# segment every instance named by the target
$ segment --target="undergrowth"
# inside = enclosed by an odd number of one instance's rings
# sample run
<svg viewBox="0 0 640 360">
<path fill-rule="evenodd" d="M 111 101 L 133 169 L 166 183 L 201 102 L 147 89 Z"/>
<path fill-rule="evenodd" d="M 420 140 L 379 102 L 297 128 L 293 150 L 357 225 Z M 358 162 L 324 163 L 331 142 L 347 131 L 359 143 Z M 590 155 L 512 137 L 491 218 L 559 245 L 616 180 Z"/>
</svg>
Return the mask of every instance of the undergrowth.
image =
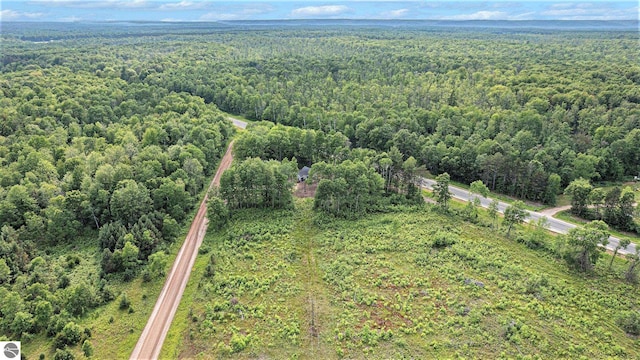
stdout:
<svg viewBox="0 0 640 360">
<path fill-rule="evenodd" d="M 187 286 L 195 290 L 193 298 L 180 306 L 189 309 L 188 323 L 181 336 L 181 345 L 174 355 L 182 357 L 287 358 L 407 358 L 637 358 L 640 354 L 640 342 L 622 328 L 634 328 L 619 319 L 640 309 L 638 289 L 622 281 L 617 273 L 623 271 L 625 263 L 617 261 L 612 272 L 606 269 L 607 261 L 601 261 L 593 274 L 585 275 L 572 272 L 563 261 L 544 249 L 531 249 L 526 243 L 504 237 L 489 226 L 481 226 L 463 221 L 456 215 L 444 215 L 428 207 L 423 210 L 401 210 L 395 213 L 371 215 L 357 221 L 317 218 L 308 201 L 297 201 L 295 211 L 240 211 L 225 229 L 207 236 L 199 266 L 207 268 Z M 309 281 L 310 267 L 316 267 L 319 282 Z M 544 243 L 554 243 L 554 237 L 547 235 Z M 528 236 L 527 229 L 516 238 Z"/>
</svg>

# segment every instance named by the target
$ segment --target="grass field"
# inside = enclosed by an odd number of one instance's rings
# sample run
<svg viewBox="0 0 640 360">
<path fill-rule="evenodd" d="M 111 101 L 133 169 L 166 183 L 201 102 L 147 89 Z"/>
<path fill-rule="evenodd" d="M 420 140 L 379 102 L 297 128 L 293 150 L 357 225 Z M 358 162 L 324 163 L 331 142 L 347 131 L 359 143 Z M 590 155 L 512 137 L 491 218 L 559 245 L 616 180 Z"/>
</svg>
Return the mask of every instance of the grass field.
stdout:
<svg viewBox="0 0 640 360">
<path fill-rule="evenodd" d="M 208 234 L 162 354 L 166 358 L 324 358 L 639 358 L 640 341 L 624 333 L 615 322 L 618 318 L 640 307 L 640 295 L 636 288 L 619 280 L 625 264 L 622 259 L 616 260 L 612 271 L 607 271 L 608 255 L 601 259 L 593 275 L 577 274 L 547 251 L 532 250 L 486 226 L 473 225 L 454 216 L 445 216 L 430 208 L 369 216 L 358 221 L 328 220 L 314 215 L 311 200 L 297 200 L 295 211 L 239 211 L 229 226 L 220 232 Z M 555 241 L 550 235 L 545 241 Z"/>
</svg>

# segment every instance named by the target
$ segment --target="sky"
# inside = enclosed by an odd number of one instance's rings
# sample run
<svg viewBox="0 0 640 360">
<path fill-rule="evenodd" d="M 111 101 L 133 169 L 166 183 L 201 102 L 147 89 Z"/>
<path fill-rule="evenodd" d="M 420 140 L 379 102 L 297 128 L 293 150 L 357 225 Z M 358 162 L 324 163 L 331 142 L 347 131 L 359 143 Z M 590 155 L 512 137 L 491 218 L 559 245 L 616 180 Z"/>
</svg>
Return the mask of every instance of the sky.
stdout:
<svg viewBox="0 0 640 360">
<path fill-rule="evenodd" d="M 414 19 L 437 20 L 639 20 L 639 1 L 594 0 L 585 2 L 544 0 L 540 1 L 480 0 L 457 1 L 405 0 L 354 0 L 350 1 L 312 0 L 265 1 L 257 0 L 225 1 L 197 0 L 94 0 L 90 1 L 68 0 L 1 0 L 0 5 L 0 21 L 49 21 L 62 22 L 103 21 L 209 21 L 244 20 L 309 19 Z"/>
</svg>

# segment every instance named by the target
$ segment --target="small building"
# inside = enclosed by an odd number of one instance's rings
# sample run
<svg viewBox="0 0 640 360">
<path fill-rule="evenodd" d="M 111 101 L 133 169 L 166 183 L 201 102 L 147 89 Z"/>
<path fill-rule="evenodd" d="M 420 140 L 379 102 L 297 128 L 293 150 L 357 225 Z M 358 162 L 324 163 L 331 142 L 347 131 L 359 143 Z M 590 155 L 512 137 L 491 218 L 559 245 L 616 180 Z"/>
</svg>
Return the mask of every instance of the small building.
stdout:
<svg viewBox="0 0 640 360">
<path fill-rule="evenodd" d="M 302 182 L 304 181 L 308 178 L 309 174 L 310 168 L 306 166 L 304 166 L 299 172 L 297 178 L 298 176 L 298 182 Z"/>
</svg>

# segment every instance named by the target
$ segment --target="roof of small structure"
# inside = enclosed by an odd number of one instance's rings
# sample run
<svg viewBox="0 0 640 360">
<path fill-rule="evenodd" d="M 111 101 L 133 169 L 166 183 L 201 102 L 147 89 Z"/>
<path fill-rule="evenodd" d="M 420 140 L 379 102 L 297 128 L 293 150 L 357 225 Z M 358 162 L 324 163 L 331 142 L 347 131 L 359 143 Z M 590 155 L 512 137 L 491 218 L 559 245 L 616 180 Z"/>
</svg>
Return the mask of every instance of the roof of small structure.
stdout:
<svg viewBox="0 0 640 360">
<path fill-rule="evenodd" d="M 306 166 L 305 166 L 299 171 L 298 175 L 301 176 L 308 176 L 310 168 Z"/>
</svg>

